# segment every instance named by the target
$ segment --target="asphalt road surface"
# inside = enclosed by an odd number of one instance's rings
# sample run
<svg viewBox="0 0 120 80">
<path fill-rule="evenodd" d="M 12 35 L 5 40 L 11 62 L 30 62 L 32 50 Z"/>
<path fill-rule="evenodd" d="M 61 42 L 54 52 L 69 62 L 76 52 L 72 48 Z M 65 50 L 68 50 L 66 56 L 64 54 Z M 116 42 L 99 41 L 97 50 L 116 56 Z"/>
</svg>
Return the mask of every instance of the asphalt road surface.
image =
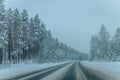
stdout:
<svg viewBox="0 0 120 80">
<path fill-rule="evenodd" d="M 64 64 L 52 67 L 45 69 L 35 72 L 24 75 L 18 76 L 7 80 L 112 80 L 112 79 L 104 74 L 97 71 L 91 69 L 85 66 L 84 66 L 79 62 L 72 62 L 70 63 Z M 63 68 L 69 68 L 64 71 L 66 72 L 62 71 L 62 72 L 60 71 L 65 69 Z M 52 77 L 50 76 L 53 75 Z M 56 73 L 57 71 L 57 75 Z"/>
</svg>

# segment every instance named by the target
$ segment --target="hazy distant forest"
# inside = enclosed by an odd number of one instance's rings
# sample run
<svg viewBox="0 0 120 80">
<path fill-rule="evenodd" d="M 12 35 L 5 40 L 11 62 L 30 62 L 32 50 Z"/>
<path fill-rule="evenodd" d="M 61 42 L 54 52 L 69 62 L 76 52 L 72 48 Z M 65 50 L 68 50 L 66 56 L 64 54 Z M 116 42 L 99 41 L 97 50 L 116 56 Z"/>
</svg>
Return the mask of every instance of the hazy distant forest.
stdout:
<svg viewBox="0 0 120 80">
<path fill-rule="evenodd" d="M 102 25 L 100 30 L 98 34 L 99 35 L 96 35 L 92 36 L 90 44 L 90 50 L 91 56 L 91 60 L 104 61 L 120 61 L 120 28 L 117 28 L 117 29 L 114 36 L 111 38 L 110 37 L 109 33 L 106 29 L 105 25 Z"/>
<path fill-rule="evenodd" d="M 14 64 L 30 60 L 36 62 L 40 63 L 47 62 L 51 62 L 69 60 L 77 60 L 86 58 L 86 55 L 77 51 L 76 50 L 72 48 L 67 46 L 66 44 L 59 42 L 59 40 L 55 38 L 54 39 L 50 30 L 46 30 L 46 26 L 45 25 L 40 19 L 38 14 L 31 18 L 29 16 L 27 10 L 24 9 L 21 13 L 18 9 L 13 10 L 11 9 L 5 10 L 3 2 L 5 1 L 1 0 L 0 1 L 0 64 L 14 63 Z"/>
</svg>

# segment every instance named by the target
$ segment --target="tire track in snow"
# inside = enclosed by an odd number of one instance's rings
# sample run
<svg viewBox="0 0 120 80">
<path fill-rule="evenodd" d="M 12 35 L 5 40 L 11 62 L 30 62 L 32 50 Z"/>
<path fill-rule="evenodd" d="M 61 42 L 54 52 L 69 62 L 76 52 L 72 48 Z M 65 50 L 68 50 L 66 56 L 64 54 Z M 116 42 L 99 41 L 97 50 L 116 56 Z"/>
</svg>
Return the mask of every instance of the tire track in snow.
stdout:
<svg viewBox="0 0 120 80">
<path fill-rule="evenodd" d="M 76 80 L 87 80 L 86 76 L 85 75 L 82 71 L 80 67 L 78 61 L 75 65 L 76 78 Z"/>
<path fill-rule="evenodd" d="M 73 63 L 70 64 L 60 69 L 48 76 L 40 80 L 63 80 L 64 76 L 65 75 L 66 75 L 69 70 L 70 70 L 73 65 Z M 67 78 L 66 80 L 68 80 Z"/>
</svg>

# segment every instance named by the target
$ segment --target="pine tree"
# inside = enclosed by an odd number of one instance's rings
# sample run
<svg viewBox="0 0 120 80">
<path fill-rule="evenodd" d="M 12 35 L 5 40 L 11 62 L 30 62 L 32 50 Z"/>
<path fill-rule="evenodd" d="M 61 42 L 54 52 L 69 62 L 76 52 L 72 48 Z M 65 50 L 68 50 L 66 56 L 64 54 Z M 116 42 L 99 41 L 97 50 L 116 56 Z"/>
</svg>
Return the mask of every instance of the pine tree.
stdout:
<svg viewBox="0 0 120 80">
<path fill-rule="evenodd" d="M 30 29 L 29 42 L 30 55 L 30 58 L 33 58 L 34 56 L 34 52 L 35 52 L 34 48 L 34 44 L 32 43 L 35 43 L 36 38 L 35 33 L 35 24 L 33 18 L 30 19 L 30 25 L 29 23 Z"/>
<path fill-rule="evenodd" d="M 45 55 L 43 52 L 44 46 L 43 42 L 47 36 L 47 33 L 46 28 L 44 23 L 42 22 L 40 26 L 39 27 L 39 39 L 38 39 L 40 44 L 39 45 L 39 54 L 42 59 L 43 57 L 44 59 Z"/>
<path fill-rule="evenodd" d="M 99 54 L 100 57 L 98 57 L 102 60 L 108 60 L 109 52 L 109 41 L 110 37 L 108 32 L 106 31 L 106 27 L 103 25 L 102 25 L 98 36 L 99 42 L 98 46 L 99 44 L 99 52 L 100 56 Z"/>
<path fill-rule="evenodd" d="M 35 39 L 35 43 L 34 44 L 36 48 L 35 49 L 36 52 L 34 53 L 36 55 L 39 54 L 39 51 L 40 51 L 40 45 L 41 45 L 40 40 L 41 39 L 41 23 L 38 14 L 34 17 L 34 23 L 35 23 L 34 30 L 35 33 L 34 34 L 36 39 Z M 35 53 L 36 53 L 36 54 Z"/>
<path fill-rule="evenodd" d="M 28 59 L 28 44 L 29 30 L 29 19 L 27 11 L 24 9 L 21 15 L 22 17 L 22 60 L 24 61 L 27 56 Z"/>
<path fill-rule="evenodd" d="M 14 28 L 13 33 L 13 41 L 14 39 L 13 44 L 13 49 L 14 53 L 13 51 L 15 63 L 18 63 L 20 60 L 22 52 L 22 31 L 21 20 L 21 16 L 18 10 L 19 9 L 15 9 L 13 15 L 13 22 L 14 20 L 13 26 L 13 30 Z"/>
<path fill-rule="evenodd" d="M 120 28 L 117 28 L 116 32 L 111 42 L 111 52 L 112 50 L 111 58 L 114 60 L 116 60 L 120 58 Z"/>
<path fill-rule="evenodd" d="M 8 29 L 7 33 L 8 47 L 8 59 L 11 64 L 12 57 L 13 47 L 13 13 L 11 9 L 8 9 L 7 14 L 6 18 L 7 16 L 7 25 Z"/>
<path fill-rule="evenodd" d="M 38 14 L 33 18 L 32 17 L 29 21 L 29 17 L 27 11 L 24 9 L 22 13 L 20 14 L 19 10 L 17 9 L 14 10 L 8 9 L 8 11 L 5 11 L 4 6 L 3 4 L 4 0 L 0 0 L 0 65 L 2 62 L 4 63 L 8 61 L 11 64 L 13 60 L 13 63 L 18 63 L 22 61 L 30 60 L 38 62 L 54 61 L 59 60 L 57 61 L 68 59 L 77 59 L 81 57 L 79 56 L 82 56 L 79 52 L 74 49 L 69 47 L 63 43 L 59 42 L 58 39 L 55 38 L 54 39 L 50 30 L 48 32 L 46 29 L 46 25 L 42 22 L 41 21 Z"/>
<path fill-rule="evenodd" d="M 1 58 L 0 63 L 4 62 L 3 63 L 6 61 L 7 57 L 6 50 L 7 50 L 5 46 L 7 45 L 7 38 L 6 34 L 7 32 L 6 19 L 5 11 L 3 3 L 5 1 L 1 0 L 0 1 L 0 60 Z"/>
<path fill-rule="evenodd" d="M 97 60 L 99 58 L 98 49 L 98 37 L 96 36 L 92 36 L 90 44 L 90 50 L 91 56 L 91 60 Z"/>
</svg>

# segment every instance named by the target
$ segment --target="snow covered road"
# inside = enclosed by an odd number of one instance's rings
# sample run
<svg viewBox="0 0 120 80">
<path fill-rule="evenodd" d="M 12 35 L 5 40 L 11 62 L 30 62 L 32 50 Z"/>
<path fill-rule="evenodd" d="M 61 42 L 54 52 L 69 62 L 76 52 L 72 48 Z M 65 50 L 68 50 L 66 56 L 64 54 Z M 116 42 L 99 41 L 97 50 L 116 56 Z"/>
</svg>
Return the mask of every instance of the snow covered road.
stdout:
<svg viewBox="0 0 120 80">
<path fill-rule="evenodd" d="M 119 80 L 119 75 L 116 77 L 115 77 L 109 74 L 113 73 L 112 72 L 110 73 L 104 72 L 106 71 L 104 66 L 106 66 L 105 64 L 103 65 L 102 66 L 103 63 L 86 62 L 70 62 L 68 63 L 64 63 L 57 65 L 56 65 L 52 67 L 48 66 L 50 67 L 39 70 L 29 73 L 21 75 L 17 75 L 17 77 L 14 77 L 10 78 L 9 75 L 5 76 L 4 77 L 0 76 L 0 80 Z M 110 62 L 109 65 L 111 65 Z M 114 72 L 113 74 L 115 75 Z M 110 70 L 108 71 L 110 72 Z"/>
<path fill-rule="evenodd" d="M 12 67 L 7 67 L 0 69 L 0 80 L 13 80 L 13 78 L 19 77 L 25 75 L 35 72 L 39 72 L 38 71 L 53 67 L 55 66 L 65 64 L 70 62 L 62 62 L 60 63 L 51 63 L 37 64 L 31 63 L 33 64 L 24 64 L 26 63 L 14 64 L 10 66 Z"/>
<path fill-rule="evenodd" d="M 64 78 L 60 80 L 115 80 L 113 79 L 109 76 L 104 76 L 104 74 L 100 72 L 93 70 L 95 69 L 91 69 L 88 67 L 84 66 L 79 62 L 75 62 L 74 64 L 68 72 L 67 70 L 67 73 L 64 77 Z M 51 78 L 51 80 L 52 80 L 52 79 Z M 56 78 L 56 80 L 57 80 L 57 79 Z"/>
<path fill-rule="evenodd" d="M 73 62 L 73 63 L 66 66 L 60 69 L 48 76 L 42 79 L 39 80 L 116 80 L 114 78 L 108 75 L 101 72 L 102 71 L 98 71 L 95 69 L 91 69 L 91 67 L 85 66 L 84 67 L 83 63 L 77 62 Z"/>
<path fill-rule="evenodd" d="M 114 78 L 108 75 L 94 69 L 90 69 L 92 68 L 84 65 L 82 64 L 84 63 L 77 62 L 73 62 L 71 63 L 66 65 L 62 67 L 59 66 L 57 66 L 61 68 L 54 68 L 53 66 L 53 71 L 50 71 L 50 74 L 48 69 L 48 71 L 45 70 L 45 73 L 41 74 L 43 73 L 40 74 L 37 74 L 37 76 L 34 76 L 35 74 L 30 78 L 31 77 L 27 78 L 22 78 L 19 80 L 115 80 Z M 55 69 L 57 70 L 54 70 Z"/>
</svg>

